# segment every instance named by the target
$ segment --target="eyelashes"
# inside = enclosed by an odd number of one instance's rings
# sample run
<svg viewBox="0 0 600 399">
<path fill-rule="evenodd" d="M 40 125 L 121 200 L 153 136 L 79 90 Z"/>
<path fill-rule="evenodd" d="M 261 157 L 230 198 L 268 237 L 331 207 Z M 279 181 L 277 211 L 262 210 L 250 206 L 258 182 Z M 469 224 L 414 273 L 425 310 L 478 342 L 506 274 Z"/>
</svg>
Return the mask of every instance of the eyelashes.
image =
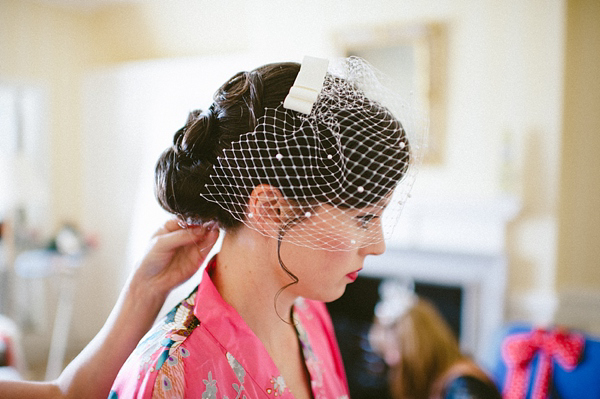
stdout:
<svg viewBox="0 0 600 399">
<path fill-rule="evenodd" d="M 374 214 L 367 214 L 363 215 L 360 215 L 356 217 L 359 226 L 363 229 L 367 229 L 371 226 L 371 222 L 376 219 L 379 219 L 379 216 Z"/>
</svg>

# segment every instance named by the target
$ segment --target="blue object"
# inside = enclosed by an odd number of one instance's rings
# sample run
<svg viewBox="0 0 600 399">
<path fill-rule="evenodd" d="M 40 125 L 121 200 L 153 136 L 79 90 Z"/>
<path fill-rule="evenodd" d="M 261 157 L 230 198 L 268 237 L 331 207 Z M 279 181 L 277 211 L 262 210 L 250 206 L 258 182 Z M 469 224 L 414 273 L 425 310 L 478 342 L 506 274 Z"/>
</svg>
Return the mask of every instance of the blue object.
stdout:
<svg viewBox="0 0 600 399">
<path fill-rule="evenodd" d="M 564 370 L 557 362 L 553 360 L 552 385 L 549 390 L 549 398 L 554 399 L 600 399 L 600 339 L 586 335 L 585 345 L 580 362 L 576 368 L 570 372 Z M 501 348 L 504 340 L 511 335 L 530 332 L 534 329 L 531 325 L 521 324 L 515 324 L 504 329 L 497 338 L 492 357 L 489 361 L 488 370 L 499 389 L 503 392 L 507 371 L 507 367 L 501 355 Z M 530 399 L 539 360 L 539 355 L 537 353 L 530 364 L 530 377 L 527 392 L 526 399 Z"/>
</svg>

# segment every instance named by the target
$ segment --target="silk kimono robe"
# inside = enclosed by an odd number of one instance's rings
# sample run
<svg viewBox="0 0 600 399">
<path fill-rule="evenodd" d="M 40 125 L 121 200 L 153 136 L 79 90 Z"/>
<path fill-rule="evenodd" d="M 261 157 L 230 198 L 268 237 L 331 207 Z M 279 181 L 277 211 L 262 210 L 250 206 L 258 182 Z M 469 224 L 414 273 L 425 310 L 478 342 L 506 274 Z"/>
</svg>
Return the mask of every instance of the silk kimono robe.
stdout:
<svg viewBox="0 0 600 399">
<path fill-rule="evenodd" d="M 275 398 L 292 399 L 293 395 L 261 342 L 246 324 L 236 310 L 223 300 L 211 280 L 208 272 L 204 271 L 201 282 L 191 295 L 179 304 L 146 335 L 121 369 L 113 385 L 109 399 L 185 398 L 212 399 L 259 399 Z M 348 399 L 348 391 L 345 373 L 330 317 L 323 303 L 300 298 L 294 305 L 293 314 L 296 321 L 296 329 L 310 377 L 312 391 L 315 399 Z M 214 267 L 214 258 L 206 269 Z"/>
</svg>

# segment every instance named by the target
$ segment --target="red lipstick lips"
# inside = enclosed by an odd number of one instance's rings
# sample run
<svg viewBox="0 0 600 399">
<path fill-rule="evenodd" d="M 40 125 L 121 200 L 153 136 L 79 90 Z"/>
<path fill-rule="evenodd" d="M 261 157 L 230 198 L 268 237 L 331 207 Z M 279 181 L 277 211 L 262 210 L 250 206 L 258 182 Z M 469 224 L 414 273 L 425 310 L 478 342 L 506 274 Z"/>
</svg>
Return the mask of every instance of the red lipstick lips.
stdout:
<svg viewBox="0 0 600 399">
<path fill-rule="evenodd" d="M 361 269 L 358 270 L 350 273 L 349 273 L 345 276 L 347 277 L 353 282 L 357 279 L 358 275 L 358 274 Z"/>
</svg>

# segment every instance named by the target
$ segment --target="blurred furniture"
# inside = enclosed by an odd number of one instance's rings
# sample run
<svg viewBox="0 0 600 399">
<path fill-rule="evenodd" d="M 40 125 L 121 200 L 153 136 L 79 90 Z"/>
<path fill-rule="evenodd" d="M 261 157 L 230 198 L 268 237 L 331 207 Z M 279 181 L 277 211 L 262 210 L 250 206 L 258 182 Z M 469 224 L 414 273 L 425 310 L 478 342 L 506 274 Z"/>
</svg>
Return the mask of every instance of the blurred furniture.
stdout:
<svg viewBox="0 0 600 399">
<path fill-rule="evenodd" d="M 347 375 L 350 397 L 354 399 L 364 399 L 371 398 L 386 399 L 390 398 L 387 381 L 387 366 L 381 357 L 372 350 L 368 336 L 373 321 L 375 304 L 380 300 L 379 291 L 379 286 L 383 280 L 378 278 L 359 276 L 355 282 L 347 286 L 344 295 L 335 301 L 326 304 L 330 313 Z"/>
<path fill-rule="evenodd" d="M 506 328 L 497 336 L 496 343 L 489 365 L 489 371 L 506 399 L 544 399 L 548 398 L 573 399 L 600 399 L 600 339 L 559 328 L 539 329 L 526 324 L 519 325 L 515 324 Z"/>
<path fill-rule="evenodd" d="M 77 275 L 77 270 L 83 265 L 83 255 L 65 255 L 53 250 L 43 249 L 35 249 L 20 253 L 15 260 L 15 273 L 23 279 L 43 279 L 54 277 L 58 278 L 58 300 L 46 370 L 45 380 L 52 380 L 58 377 L 62 370 L 66 352 L 72 314 Z"/>
<path fill-rule="evenodd" d="M 20 340 L 20 333 L 16 324 L 10 319 L 0 314 L 0 380 L 17 380 L 22 379 L 26 371 L 22 348 Z"/>
<path fill-rule="evenodd" d="M 10 268 L 14 254 L 14 239 L 12 233 L 11 223 L 8 219 L 0 220 L 0 314 L 7 314 L 9 306 L 10 278 Z"/>
<path fill-rule="evenodd" d="M 7 304 L 8 299 L 6 294 L 9 292 L 8 279 L 8 263 L 6 260 L 5 250 L 1 241 L 0 242 L 0 313 L 5 313 L 8 307 Z"/>
</svg>

